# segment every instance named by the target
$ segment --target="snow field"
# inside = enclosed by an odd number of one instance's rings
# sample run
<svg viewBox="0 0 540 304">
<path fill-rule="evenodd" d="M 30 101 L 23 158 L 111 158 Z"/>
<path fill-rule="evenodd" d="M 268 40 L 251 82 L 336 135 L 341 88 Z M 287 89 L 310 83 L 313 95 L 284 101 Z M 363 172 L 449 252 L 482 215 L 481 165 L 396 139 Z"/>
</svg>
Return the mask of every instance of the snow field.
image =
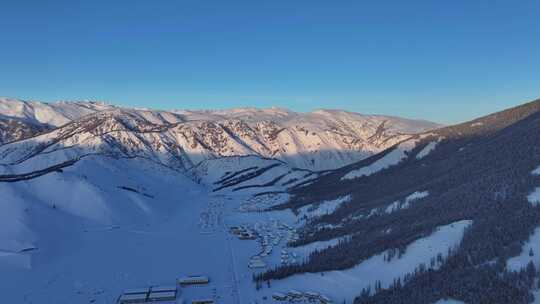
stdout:
<svg viewBox="0 0 540 304">
<path fill-rule="evenodd" d="M 420 192 L 416 191 L 408 196 L 402 201 L 396 201 L 389 205 L 385 210 L 386 213 L 389 214 L 397 211 L 401 209 L 405 209 L 409 208 L 411 203 L 417 200 L 427 197 L 430 193 L 427 191 L 422 191 Z"/>
<path fill-rule="evenodd" d="M 535 229 L 529 239 L 522 247 L 521 254 L 512 258 L 508 259 L 506 264 L 508 269 L 514 271 L 518 271 L 526 267 L 528 263 L 532 261 L 536 267 L 540 267 L 540 227 Z M 530 254 L 532 249 L 532 257 Z"/>
<path fill-rule="evenodd" d="M 435 149 L 437 144 L 438 144 L 438 141 L 432 141 L 427 145 L 416 155 L 416 159 L 421 159 L 425 157 Z"/>
<path fill-rule="evenodd" d="M 412 150 L 416 145 L 419 139 L 410 139 L 401 143 L 395 147 L 392 151 L 388 153 L 380 159 L 367 166 L 349 172 L 342 177 L 341 180 L 348 180 L 358 178 L 364 176 L 368 176 L 397 164 L 407 157 L 406 153 Z"/>
<path fill-rule="evenodd" d="M 308 219 L 322 216 L 328 214 L 332 213 L 339 208 L 342 204 L 351 200 L 351 195 L 346 195 L 348 196 L 341 197 L 334 200 L 324 201 L 318 204 L 311 204 L 304 206 L 298 210 L 299 212 L 298 217 L 301 219 L 306 218 Z"/>
</svg>

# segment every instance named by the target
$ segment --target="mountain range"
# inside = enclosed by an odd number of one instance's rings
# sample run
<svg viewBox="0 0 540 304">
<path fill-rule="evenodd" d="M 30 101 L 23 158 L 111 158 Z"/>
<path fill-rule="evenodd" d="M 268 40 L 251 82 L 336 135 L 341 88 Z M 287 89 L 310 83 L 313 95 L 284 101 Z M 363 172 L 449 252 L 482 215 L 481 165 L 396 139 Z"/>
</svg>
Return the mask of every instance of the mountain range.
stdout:
<svg viewBox="0 0 540 304">
<path fill-rule="evenodd" d="M 62 102 L 50 104 L 9 99 L 0 99 L 0 115 L 2 140 L 5 144 L 0 148 L 1 164 L 18 166 L 9 166 L 10 175 L 23 175 L 68 163 L 86 156 L 97 154 L 118 157 L 143 157 L 174 169 L 189 173 L 195 178 L 203 178 L 208 167 L 217 168 L 215 163 L 230 162 L 236 157 L 248 157 L 268 166 L 277 163 L 288 171 L 295 170 L 323 171 L 340 167 L 368 157 L 420 132 L 438 127 L 435 123 L 384 116 L 366 115 L 334 110 L 321 110 L 304 114 L 281 109 L 255 109 L 249 108 L 215 111 L 192 111 L 180 110 L 164 111 L 123 108 L 96 102 Z"/>
</svg>

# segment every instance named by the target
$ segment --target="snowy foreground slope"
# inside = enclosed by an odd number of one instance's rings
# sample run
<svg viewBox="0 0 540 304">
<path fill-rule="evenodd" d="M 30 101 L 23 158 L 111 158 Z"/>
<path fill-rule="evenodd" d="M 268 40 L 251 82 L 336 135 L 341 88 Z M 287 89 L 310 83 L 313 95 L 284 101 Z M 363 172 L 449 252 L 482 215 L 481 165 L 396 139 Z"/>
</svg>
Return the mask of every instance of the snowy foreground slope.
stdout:
<svg viewBox="0 0 540 304">
<path fill-rule="evenodd" d="M 174 260 L 172 256 L 167 259 L 160 258 L 159 253 L 173 255 L 172 246 L 179 252 L 185 243 L 177 233 L 198 219 L 183 208 L 197 212 L 199 204 L 186 204 L 191 198 L 200 196 L 205 190 L 173 171 L 142 160 L 137 162 L 125 161 L 111 162 L 101 158 L 88 158 L 65 170 L 28 181 L 1 184 L 3 226 L 1 238 L 0 261 L 3 300 L 15 303 L 86 303 L 95 298 L 101 303 L 110 303 L 123 285 L 143 284 L 159 275 L 165 280 L 167 271 L 175 270 L 160 261 Z M 171 218 L 175 215 L 182 218 L 177 221 Z M 165 228 L 175 224 L 179 226 Z"/>
</svg>

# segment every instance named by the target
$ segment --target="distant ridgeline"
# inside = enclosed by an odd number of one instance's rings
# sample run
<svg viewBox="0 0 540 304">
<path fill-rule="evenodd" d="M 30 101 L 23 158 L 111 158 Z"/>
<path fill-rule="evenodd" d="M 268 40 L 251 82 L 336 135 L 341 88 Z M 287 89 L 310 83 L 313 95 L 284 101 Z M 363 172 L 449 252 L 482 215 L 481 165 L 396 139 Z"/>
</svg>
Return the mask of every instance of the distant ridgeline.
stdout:
<svg viewBox="0 0 540 304">
<path fill-rule="evenodd" d="M 338 168 L 373 155 L 414 134 L 441 126 L 427 121 L 377 115 L 368 115 L 336 110 L 320 110 L 309 113 L 298 113 L 284 109 L 273 108 L 265 109 L 243 108 L 218 111 L 158 110 L 125 108 L 101 103 L 85 102 L 68 102 L 46 103 L 5 98 L 0 98 L 0 145 L 33 137 L 42 144 L 44 140 L 60 145 L 100 149 L 99 153 L 108 152 L 116 147 L 121 153 L 147 157 L 143 152 L 163 156 L 159 161 L 170 158 L 187 170 L 206 160 L 237 156 L 255 156 L 279 160 L 292 167 L 317 171 Z M 13 145 L 10 149 L 18 149 L 21 145 Z M 81 142 L 82 139 L 92 143 Z"/>
<path fill-rule="evenodd" d="M 364 159 L 413 136 L 440 126 L 432 122 L 377 115 L 368 115 L 336 110 L 320 110 L 309 113 L 301 113 L 275 108 L 265 109 L 243 108 L 219 111 L 157 110 L 125 108 L 95 102 L 68 102 L 46 103 L 5 98 L 0 98 L 0 182 L 9 182 L 32 179 L 75 164 L 81 160 L 93 156 L 117 159 L 145 159 L 187 175 L 199 183 L 206 185 L 214 191 L 251 193 L 258 192 L 281 192 L 315 177 L 319 172 L 335 169 Z"/>
<path fill-rule="evenodd" d="M 528 303 L 533 299 L 532 292 L 540 276 L 537 270 L 540 254 L 525 245 L 540 223 L 539 197 L 530 194 L 540 185 L 540 177 L 535 169 L 540 166 L 540 99 L 524 105 L 461 124 L 443 128 L 418 136 L 410 149 L 400 144 L 372 157 L 321 176 L 310 184 L 294 188 L 291 200 L 277 209 L 291 208 L 297 211 L 310 204 L 350 196 L 349 200 L 341 204 L 334 212 L 310 219 L 301 232 L 301 237 L 293 246 L 351 236 L 334 247 L 312 253 L 305 263 L 278 267 L 257 276 L 256 280 L 283 279 L 294 274 L 348 269 L 378 254 L 385 253 L 385 262 L 401 258 L 410 244 L 433 233 L 439 227 L 465 220 L 473 223 L 466 228 L 460 245 L 445 252 L 440 252 L 436 259 L 386 286 L 375 284 L 374 288 L 359 290 L 355 303 L 434 303 L 441 299 L 451 298 L 468 303 Z M 510 267 L 508 261 L 513 257 L 519 263 Z"/>
</svg>

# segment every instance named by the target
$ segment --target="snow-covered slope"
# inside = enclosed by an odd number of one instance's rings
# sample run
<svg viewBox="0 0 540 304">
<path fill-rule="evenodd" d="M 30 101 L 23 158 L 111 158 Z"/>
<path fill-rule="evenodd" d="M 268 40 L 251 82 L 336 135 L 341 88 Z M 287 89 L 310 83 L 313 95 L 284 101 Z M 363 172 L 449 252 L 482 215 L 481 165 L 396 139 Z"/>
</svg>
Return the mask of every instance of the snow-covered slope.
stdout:
<svg viewBox="0 0 540 304">
<path fill-rule="evenodd" d="M 194 256 L 205 257 L 205 264 L 226 276 L 225 263 L 209 250 L 213 243 L 197 241 L 199 235 L 196 224 L 202 207 L 208 200 L 206 189 L 177 172 L 143 159 L 132 160 L 128 159 L 112 160 L 102 156 L 86 157 L 70 167 L 35 179 L 13 183 L 0 183 L 0 290 L 3 303 L 114 303 L 121 290 L 150 282 L 165 283 L 188 271 L 200 270 L 206 267 L 193 262 Z M 212 279 L 219 280 L 218 275 L 212 274 Z M 178 260 L 184 260 L 177 269 Z"/>
<path fill-rule="evenodd" d="M 444 257 L 448 254 L 449 250 L 459 245 L 463 237 L 464 230 L 471 225 L 472 221 L 464 220 L 435 228 L 433 233 L 410 244 L 402 257 L 390 260 L 386 258 L 386 252 L 372 256 L 352 268 L 346 270 L 328 271 L 321 273 L 309 273 L 295 276 L 273 283 L 273 289 L 285 291 L 292 289 L 301 290 L 316 290 L 332 297 L 336 303 L 342 303 L 348 301 L 358 295 L 357 289 L 369 288 L 375 290 L 375 282 L 379 282 L 382 288 L 386 288 L 398 279 L 402 279 L 408 274 L 413 273 L 421 264 L 429 265 L 431 259 L 435 259 L 438 254 Z M 435 269 L 440 267 L 440 263 L 426 267 Z"/>
<path fill-rule="evenodd" d="M 114 107 L 101 102 L 68 102 L 46 103 L 35 101 L 27 101 L 11 98 L 0 97 L 0 117 L 4 117 L 15 118 L 36 124 L 44 124 L 54 126 L 59 126 L 86 115 L 100 111 L 113 109 Z"/>
<path fill-rule="evenodd" d="M 282 192 L 303 182 L 307 182 L 319 176 L 319 173 L 303 169 L 292 168 L 285 163 L 277 160 L 258 157 L 259 156 L 238 156 L 210 159 L 200 163 L 189 171 L 190 175 L 209 187 L 215 192 L 226 193 L 233 193 L 252 194 L 274 192 Z"/>
<path fill-rule="evenodd" d="M 35 124 L 27 122 L 23 120 L 10 118 L 0 118 L 0 145 L 6 143 L 15 141 L 31 137 L 43 132 L 49 130 L 49 127 L 41 124 Z"/>
<path fill-rule="evenodd" d="M 325 279 L 332 270 L 349 270 L 370 260 L 374 255 L 389 250 L 391 258 L 401 259 L 408 254 L 411 244 L 431 233 L 438 227 L 464 220 L 471 220 L 473 224 L 465 228 L 461 243 L 448 256 L 440 269 L 429 271 L 423 270 L 410 274 L 406 280 L 393 282 L 386 290 L 382 279 L 382 289 L 359 292 L 354 304 L 435 303 L 442 299 L 453 299 L 468 303 L 531 303 L 533 295 L 540 298 L 536 284 L 539 277 L 538 266 L 540 207 L 539 145 L 540 99 L 520 106 L 479 118 L 474 121 L 430 131 L 416 136 L 362 161 L 324 174 L 311 181 L 309 185 L 292 189 L 288 203 L 276 206 L 272 210 L 293 210 L 300 214 L 318 203 L 336 201 L 344 197 L 351 197 L 332 211 L 311 219 L 300 230 L 300 239 L 293 244 L 299 246 L 323 242 L 346 236 L 351 240 L 313 254 L 306 263 L 292 266 L 286 265 L 265 271 L 260 280 L 288 280 L 324 271 Z M 393 269 L 376 268 L 383 273 L 390 273 Z M 428 264 L 434 264 L 445 257 L 439 256 Z"/>
<path fill-rule="evenodd" d="M 167 200 L 171 199 L 169 189 L 175 185 L 201 188 L 181 174 L 177 172 L 143 159 L 134 160 L 115 160 L 101 156 L 89 156 L 71 166 L 34 179 L 13 183 L 0 183 L 0 200 L 2 204 L 2 227 L 0 235 L 0 250 L 17 252 L 29 247 L 47 247 L 47 243 L 39 246 L 40 235 L 47 235 L 49 231 L 36 228 L 57 216 L 78 221 L 78 225 L 93 223 L 101 225 L 132 225 L 153 222 L 158 215 L 165 216 L 168 208 L 174 207 Z"/>
<path fill-rule="evenodd" d="M 337 168 L 365 158 L 406 139 L 414 134 L 438 127 L 438 125 L 429 122 L 412 120 L 386 116 L 372 115 L 366 115 L 336 110 L 319 110 L 309 113 L 297 113 L 284 109 L 274 108 L 266 109 L 240 108 L 231 110 L 215 111 L 175 111 L 189 121 L 212 121 L 216 124 L 224 127 L 225 131 L 229 132 L 257 153 L 265 157 L 279 159 L 294 167 L 315 170 L 324 170 Z"/>
</svg>

